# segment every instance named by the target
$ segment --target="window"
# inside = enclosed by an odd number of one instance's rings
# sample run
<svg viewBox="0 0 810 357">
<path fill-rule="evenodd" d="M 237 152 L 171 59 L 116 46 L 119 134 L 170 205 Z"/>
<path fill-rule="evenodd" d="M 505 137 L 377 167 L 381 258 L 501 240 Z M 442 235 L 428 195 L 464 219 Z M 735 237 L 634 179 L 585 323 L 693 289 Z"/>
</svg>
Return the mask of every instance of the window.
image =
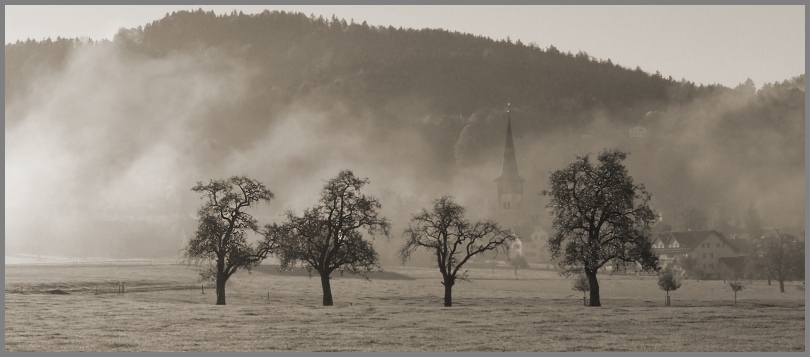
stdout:
<svg viewBox="0 0 810 357">
<path fill-rule="evenodd" d="M 507 202 L 507 209 L 510 209 L 511 207 L 511 202 L 507 201 L 506 204 Z"/>
<path fill-rule="evenodd" d="M 713 269 L 713 264 L 709 264 L 709 269 Z"/>
<path fill-rule="evenodd" d="M 713 258 L 713 253 L 710 253 L 710 258 Z"/>
<path fill-rule="evenodd" d="M 704 253 L 703 252 L 703 257 L 701 258 L 705 259 L 706 258 L 706 254 Z"/>
</svg>

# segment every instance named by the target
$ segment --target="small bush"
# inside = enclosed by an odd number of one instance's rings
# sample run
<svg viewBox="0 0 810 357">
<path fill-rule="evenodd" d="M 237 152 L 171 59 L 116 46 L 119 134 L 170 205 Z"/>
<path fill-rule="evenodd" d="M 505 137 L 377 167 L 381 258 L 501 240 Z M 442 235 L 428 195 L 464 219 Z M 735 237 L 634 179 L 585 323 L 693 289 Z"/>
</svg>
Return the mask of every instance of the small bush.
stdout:
<svg viewBox="0 0 810 357">
<path fill-rule="evenodd" d="M 666 299 L 665 305 L 668 306 L 670 305 L 669 292 L 677 290 L 681 286 L 682 282 L 681 280 L 673 270 L 669 268 L 667 268 L 659 274 L 658 284 L 660 288 L 666 292 Z"/>
<path fill-rule="evenodd" d="M 583 292 L 583 296 L 585 297 L 585 293 L 589 291 L 590 287 L 589 282 L 587 278 L 584 274 L 581 274 L 577 276 L 572 285 L 572 290 L 578 291 L 582 291 Z"/>
<path fill-rule="evenodd" d="M 682 282 L 678 277 L 673 270 L 668 268 L 666 269 L 659 275 L 658 284 L 661 289 L 667 292 L 667 296 L 670 291 L 674 291 L 681 287 Z"/>
<path fill-rule="evenodd" d="M 735 281 L 730 281 L 729 284 L 731 288 L 734 292 L 734 300 L 736 306 L 736 297 L 738 292 L 744 290 L 745 286 L 746 285 L 742 282 L 738 280 L 733 280 Z"/>
</svg>

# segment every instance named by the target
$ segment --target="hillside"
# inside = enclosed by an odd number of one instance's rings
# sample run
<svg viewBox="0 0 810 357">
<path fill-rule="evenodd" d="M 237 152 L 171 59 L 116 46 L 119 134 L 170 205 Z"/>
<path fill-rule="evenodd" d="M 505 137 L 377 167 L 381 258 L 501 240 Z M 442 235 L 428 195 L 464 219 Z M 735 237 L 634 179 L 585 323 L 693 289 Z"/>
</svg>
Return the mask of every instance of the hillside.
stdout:
<svg viewBox="0 0 810 357">
<path fill-rule="evenodd" d="M 301 209 L 313 203 L 322 182 L 346 167 L 369 179 L 398 230 L 413 212 L 441 194 L 455 194 L 478 215 L 487 215 L 502 155 L 505 105 L 511 102 L 518 162 L 529 191 L 541 192 L 551 171 L 568 164 L 575 156 L 615 146 L 630 151 L 630 173 L 649 188 L 656 208 L 664 213 L 664 223 L 677 227 L 681 213 L 698 207 L 711 225 L 743 227 L 742 217 L 751 206 L 761 215 L 765 226 L 804 225 L 804 75 L 755 89 L 751 82 L 736 87 L 702 86 L 619 65 L 581 53 L 573 54 L 526 44 L 440 30 L 400 29 L 280 12 L 218 16 L 211 12 L 177 12 L 136 29 L 122 29 L 112 41 L 62 39 L 6 44 L 6 185 L 22 189 L 7 193 L 6 210 L 23 217 L 10 232 L 28 236 L 35 227 L 38 238 L 20 246 L 50 247 L 54 237 L 30 217 L 49 217 L 58 212 L 97 216 L 193 215 L 198 199 L 188 190 L 196 181 L 245 173 L 264 181 L 278 198 L 256 216 L 275 220 L 283 209 Z M 81 242 L 89 232 L 69 228 L 83 219 L 65 219 L 59 230 Z M 532 204 L 545 205 L 539 194 Z M 30 205 L 31 198 L 49 205 Z"/>
</svg>

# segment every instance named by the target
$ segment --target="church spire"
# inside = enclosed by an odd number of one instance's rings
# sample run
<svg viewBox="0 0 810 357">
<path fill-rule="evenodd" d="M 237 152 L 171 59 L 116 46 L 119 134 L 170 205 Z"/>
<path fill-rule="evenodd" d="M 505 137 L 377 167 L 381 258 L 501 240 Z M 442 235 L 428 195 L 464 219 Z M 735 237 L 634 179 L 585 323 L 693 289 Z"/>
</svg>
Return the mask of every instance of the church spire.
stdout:
<svg viewBox="0 0 810 357">
<path fill-rule="evenodd" d="M 507 127 L 503 161 L 502 174 L 496 181 L 506 184 L 520 182 L 526 181 L 518 175 L 517 162 L 512 133 L 510 111 L 508 103 L 507 112 Z"/>
</svg>

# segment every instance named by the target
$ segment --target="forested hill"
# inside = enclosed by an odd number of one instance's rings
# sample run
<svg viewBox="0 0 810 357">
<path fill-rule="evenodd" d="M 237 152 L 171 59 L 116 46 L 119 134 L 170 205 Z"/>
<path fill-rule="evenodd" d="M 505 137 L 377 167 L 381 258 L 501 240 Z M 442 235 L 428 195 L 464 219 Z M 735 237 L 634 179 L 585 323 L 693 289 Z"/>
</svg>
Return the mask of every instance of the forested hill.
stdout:
<svg viewBox="0 0 810 357">
<path fill-rule="evenodd" d="M 392 27 L 375 27 L 335 18 L 329 19 L 309 17 L 301 13 L 267 12 L 256 15 L 233 14 L 216 16 L 213 12 L 194 11 L 174 13 L 137 29 L 121 30 L 113 41 L 138 55 L 162 58 L 176 52 L 193 51 L 203 48 L 217 48 L 262 70 L 254 84 L 256 90 L 263 93 L 257 102 L 268 106 L 289 101 L 316 91 L 375 106 L 405 96 L 424 103 L 433 115 L 470 115 L 478 110 L 504 107 L 507 102 L 517 103 L 525 112 L 547 114 L 536 116 L 546 125 L 580 124 L 581 118 L 571 113 L 596 109 L 625 113 L 630 109 L 633 113 L 619 117 L 626 122 L 640 121 L 646 111 L 666 108 L 671 103 L 681 103 L 718 88 L 697 87 L 690 82 L 678 82 L 645 72 L 638 68 L 631 70 L 614 64 L 609 60 L 597 60 L 584 53 L 563 53 L 552 47 L 543 49 L 517 41 L 495 41 L 485 37 L 437 29 L 396 29 Z M 29 62 L 44 62 L 56 68 L 62 65 L 73 47 L 78 45 L 77 40 L 59 39 L 54 41 L 16 43 L 6 47 L 8 93 L 12 95 L 26 85 L 26 79 L 39 69 Z"/>
<path fill-rule="evenodd" d="M 19 42 L 5 45 L 7 187 L 15 182 L 36 182 L 39 189 L 11 191 L 5 205 L 32 218 L 31 197 L 48 201 L 48 210 L 150 215 L 193 211 L 199 202 L 188 190 L 196 181 L 245 173 L 265 182 L 277 195 L 266 216 L 277 216 L 281 209 L 301 209 L 311 204 L 323 181 L 346 167 L 373 181 L 370 186 L 396 224 L 403 224 L 414 211 L 440 195 L 451 193 L 480 213 L 487 215 L 502 160 L 506 103 L 510 103 L 519 171 L 527 181 L 527 192 L 541 192 L 551 171 L 565 166 L 574 156 L 611 147 L 628 151 L 631 174 L 651 191 L 655 208 L 664 212 L 664 222 L 676 228 L 691 228 L 679 216 L 699 209 L 705 217 L 703 226 L 744 226 L 741 217 L 753 209 L 761 214 L 764 226 L 803 224 L 804 159 L 804 73 L 780 83 L 765 83 L 758 91 L 750 80 L 733 89 L 717 85 L 698 86 L 685 79 L 664 78 L 653 69 L 625 68 L 605 59 L 594 59 L 584 52 L 573 54 L 511 40 L 502 41 L 438 29 L 401 29 L 368 25 L 362 21 L 317 18 L 298 13 L 271 12 L 222 15 L 201 11 L 177 12 L 135 29 L 121 29 L 112 40 L 63 39 Z M 538 194 L 526 199 L 540 210 L 545 204 Z M 33 161 L 25 170 L 7 170 Z"/>
</svg>

